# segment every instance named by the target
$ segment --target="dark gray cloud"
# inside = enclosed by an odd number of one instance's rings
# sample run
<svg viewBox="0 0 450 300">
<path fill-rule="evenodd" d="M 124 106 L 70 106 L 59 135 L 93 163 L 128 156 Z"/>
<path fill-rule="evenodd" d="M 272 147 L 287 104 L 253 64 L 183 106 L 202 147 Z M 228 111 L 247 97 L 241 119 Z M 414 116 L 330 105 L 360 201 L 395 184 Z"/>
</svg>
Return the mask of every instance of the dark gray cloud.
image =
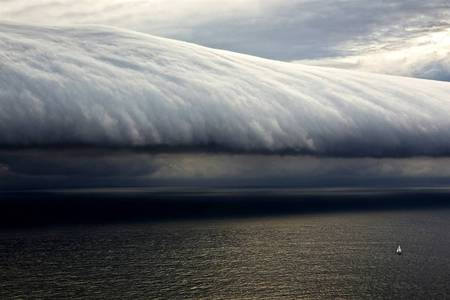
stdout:
<svg viewBox="0 0 450 300">
<path fill-rule="evenodd" d="M 415 158 L 399 159 L 385 158 L 381 159 L 371 158 L 321 158 L 312 156 L 200 153 L 148 153 L 127 151 L 90 149 L 31 149 L 27 150 L 0 150 L 0 171 L 0 189 L 55 188 L 123 187 L 188 185 L 193 186 L 233 186 L 237 187 L 252 186 L 333 187 L 363 187 L 389 186 L 393 187 L 416 186 L 445 186 L 450 176 L 450 158 Z"/>
<path fill-rule="evenodd" d="M 158 170 L 158 163 L 150 156 L 146 154 L 133 153 L 133 151 L 131 156 L 127 151 L 114 151 L 98 149 L 72 149 L 68 148 L 64 149 L 58 149 L 36 150 L 31 149 L 23 150 L 5 150 L 1 151 L 0 160 L 3 166 L 0 169 L 5 174 L 18 174 L 32 176 L 63 176 L 104 177 L 132 177 L 147 176 Z"/>
</svg>

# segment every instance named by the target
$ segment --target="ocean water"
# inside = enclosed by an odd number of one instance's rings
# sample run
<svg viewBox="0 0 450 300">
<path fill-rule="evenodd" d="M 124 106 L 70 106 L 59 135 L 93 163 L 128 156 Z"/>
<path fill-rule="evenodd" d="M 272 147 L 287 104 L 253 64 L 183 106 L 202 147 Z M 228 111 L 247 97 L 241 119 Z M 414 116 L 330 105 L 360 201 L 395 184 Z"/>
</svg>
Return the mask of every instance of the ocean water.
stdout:
<svg viewBox="0 0 450 300">
<path fill-rule="evenodd" d="M 0 299 L 260 299 L 450 299 L 450 210 L 444 209 L 407 211 L 335 213 L 289 216 L 213 219 L 105 225 L 64 226 L 30 229 L 0 230 Z M 397 244 L 402 245 L 403 255 L 395 255 Z"/>
</svg>

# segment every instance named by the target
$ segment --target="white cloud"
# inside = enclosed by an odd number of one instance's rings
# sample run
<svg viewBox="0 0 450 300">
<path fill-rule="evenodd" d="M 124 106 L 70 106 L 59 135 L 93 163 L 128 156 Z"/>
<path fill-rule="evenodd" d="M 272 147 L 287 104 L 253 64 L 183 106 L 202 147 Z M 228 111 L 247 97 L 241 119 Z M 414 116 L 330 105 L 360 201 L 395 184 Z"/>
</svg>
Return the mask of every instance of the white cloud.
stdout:
<svg viewBox="0 0 450 300">
<path fill-rule="evenodd" d="M 334 57 L 326 59 L 308 60 L 301 60 L 299 63 L 323 66 L 329 66 L 342 68 L 362 70 L 364 71 L 396 75 L 438 80 L 450 81 L 450 29 L 442 31 L 435 32 L 422 36 L 403 41 L 399 45 L 368 51 L 365 53 L 358 55 L 343 57 Z"/>
<path fill-rule="evenodd" d="M 450 83 L 371 74 L 273 61 L 234 53 L 210 49 L 194 45 L 111 28 L 86 26 L 74 27 L 45 27 L 2 23 L 0 28 L 0 143 L 4 146 L 40 146 L 75 144 L 130 147 L 139 146 L 209 147 L 213 145 L 222 150 L 268 152 L 290 151 L 333 156 L 339 155 L 358 156 L 450 155 Z"/>
</svg>

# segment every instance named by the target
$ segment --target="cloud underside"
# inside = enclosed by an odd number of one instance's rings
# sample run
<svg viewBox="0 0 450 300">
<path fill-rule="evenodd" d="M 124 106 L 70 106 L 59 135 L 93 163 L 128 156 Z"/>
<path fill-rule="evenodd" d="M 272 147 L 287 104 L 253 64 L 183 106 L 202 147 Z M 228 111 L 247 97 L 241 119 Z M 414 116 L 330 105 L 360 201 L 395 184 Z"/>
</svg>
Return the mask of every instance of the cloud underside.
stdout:
<svg viewBox="0 0 450 300">
<path fill-rule="evenodd" d="M 87 26 L 71 27 L 40 27 L 2 22 L 0 34 L 0 144 L 4 147 L 42 147 L 72 145 L 95 147 L 143 148 L 148 149 L 212 149 L 216 151 L 256 153 L 294 153 L 324 156 L 356 156 L 397 157 L 422 155 L 435 156 L 446 156 L 450 154 L 450 83 L 387 76 L 273 61 L 112 28 Z"/>
<path fill-rule="evenodd" d="M 311 156 L 235 154 L 199 153 L 167 153 L 153 154 L 129 151 L 72 149 L 58 150 L 42 150 L 0 150 L 0 189 L 104 187 L 124 187 L 178 185 L 234 186 L 239 187 L 252 186 L 259 187 L 263 186 L 316 187 L 359 187 L 390 186 L 395 187 L 418 186 L 446 186 L 450 173 L 450 158 L 409 158 L 403 159 L 381 158 L 320 158 Z"/>
</svg>

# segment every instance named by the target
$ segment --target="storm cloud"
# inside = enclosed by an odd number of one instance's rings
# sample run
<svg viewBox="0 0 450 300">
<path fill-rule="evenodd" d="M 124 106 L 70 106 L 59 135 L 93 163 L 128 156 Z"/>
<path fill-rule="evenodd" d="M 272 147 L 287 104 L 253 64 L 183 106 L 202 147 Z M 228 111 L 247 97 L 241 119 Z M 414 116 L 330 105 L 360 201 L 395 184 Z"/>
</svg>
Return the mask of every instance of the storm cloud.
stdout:
<svg viewBox="0 0 450 300">
<path fill-rule="evenodd" d="M 44 147 L 66 145 L 82 145 L 96 147 L 143 147 L 154 149 L 160 147 L 214 149 L 227 152 L 297 153 L 324 156 L 363 156 L 394 157 L 423 155 L 446 156 L 450 154 L 450 112 L 450 83 L 379 75 L 275 61 L 197 46 L 192 44 L 107 27 L 89 26 L 67 27 L 48 27 L 1 23 L 0 28 L 0 143 L 3 147 Z"/>
<path fill-rule="evenodd" d="M 178 187 L 186 191 L 188 186 L 193 188 L 205 186 L 228 187 L 295 187 L 300 188 L 361 187 L 422 187 L 445 186 L 450 176 L 450 159 L 418 157 L 412 158 L 327 158 L 311 156 L 209 153 L 150 153 L 143 151 L 71 148 L 73 149 L 40 149 L 0 150 L 0 190 L 46 188 L 51 189 L 60 188 L 147 187 Z"/>
</svg>

